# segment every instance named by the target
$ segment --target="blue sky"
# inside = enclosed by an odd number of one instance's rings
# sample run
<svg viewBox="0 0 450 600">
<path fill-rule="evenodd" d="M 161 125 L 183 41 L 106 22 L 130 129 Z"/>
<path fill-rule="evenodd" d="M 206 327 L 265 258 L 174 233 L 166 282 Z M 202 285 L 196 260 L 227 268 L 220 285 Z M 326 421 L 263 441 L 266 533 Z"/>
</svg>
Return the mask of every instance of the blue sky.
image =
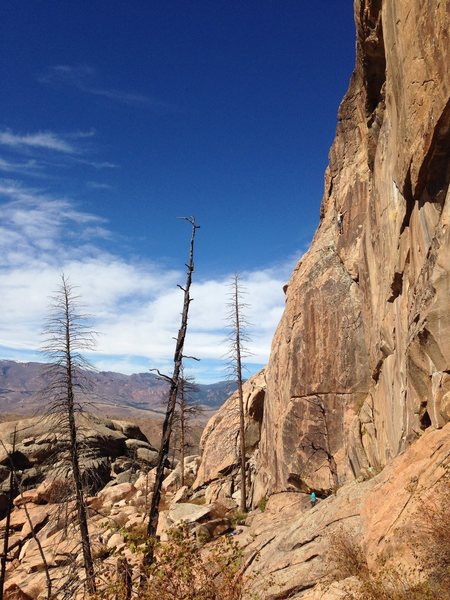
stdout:
<svg viewBox="0 0 450 600">
<path fill-rule="evenodd" d="M 62 270 L 79 288 L 101 334 L 94 362 L 101 368 L 128 372 L 143 371 L 150 367 L 169 368 L 181 299 L 175 283 L 182 282 L 189 230 L 174 217 L 193 213 L 202 227 L 198 234 L 196 284 L 188 348 L 203 360 L 192 367 L 201 382 L 223 378 L 225 284 L 233 272 L 241 272 L 247 289 L 253 341 L 249 370 L 253 371 L 267 360 L 270 341 L 283 308 L 282 285 L 311 239 L 317 224 L 328 152 L 334 135 L 338 105 L 346 89 L 354 64 L 354 31 L 352 2 L 307 3 L 300 0 L 177 0 L 137 2 L 3 0 L 0 9 L 0 77 L 3 85 L 0 100 L 0 248 L 3 258 L 0 270 L 3 308 L 0 318 L 0 358 L 34 359 L 49 293 L 56 288 Z"/>
</svg>

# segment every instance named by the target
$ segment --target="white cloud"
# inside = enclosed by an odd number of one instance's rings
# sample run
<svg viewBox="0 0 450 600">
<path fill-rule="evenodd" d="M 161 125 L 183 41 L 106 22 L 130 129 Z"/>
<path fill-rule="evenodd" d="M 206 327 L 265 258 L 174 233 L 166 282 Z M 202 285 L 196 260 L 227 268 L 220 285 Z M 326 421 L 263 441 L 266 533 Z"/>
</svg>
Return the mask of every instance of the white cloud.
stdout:
<svg viewBox="0 0 450 600">
<path fill-rule="evenodd" d="M 98 170 L 105 169 L 114 169 L 119 168 L 117 164 L 106 161 L 96 161 L 78 158 L 78 157 L 71 156 L 70 161 L 74 163 L 90 166 Z"/>
<path fill-rule="evenodd" d="M 18 134 L 14 133 L 9 130 L 0 132 L 0 144 L 6 146 L 17 148 L 29 147 L 34 148 L 43 149 L 66 153 L 74 153 L 77 151 L 75 147 L 65 139 L 63 137 L 51 132 L 41 132 L 25 134 Z"/>
<path fill-rule="evenodd" d="M 16 162 L 10 161 L 0 158 L 0 171 L 8 173 L 12 173 L 25 175 L 40 176 L 43 174 L 38 172 L 43 167 L 36 160 L 32 159 L 28 160 L 25 162 Z"/>
<path fill-rule="evenodd" d="M 0 198 L 4 199 L 1 212 L 0 233 L 2 309 L 0 313 L 0 355 L 4 357 L 26 355 L 38 348 L 41 341 L 40 332 L 47 312 L 50 294 L 58 287 L 62 271 L 77 287 L 87 311 L 93 315 L 93 328 L 101 333 L 98 342 L 98 355 L 91 358 L 100 368 L 128 372 L 143 371 L 143 365 L 170 370 L 176 335 L 179 327 L 182 293 L 175 285 L 184 283 L 185 273 L 154 262 L 141 260 L 131 262 L 116 254 L 102 250 L 96 243 L 97 239 L 113 235 L 100 217 L 78 210 L 69 199 L 52 198 L 38 190 L 25 188 L 12 181 L 0 181 Z M 223 378 L 226 347 L 226 307 L 229 276 L 194 281 L 186 353 L 202 359 L 200 363 L 193 363 L 190 367 L 203 382 Z M 267 361 L 272 336 L 284 306 L 282 287 L 292 267 L 290 263 L 285 265 L 242 273 L 242 281 L 247 289 L 248 317 L 252 323 L 249 347 L 253 354 L 246 362 L 256 368 Z"/>
</svg>

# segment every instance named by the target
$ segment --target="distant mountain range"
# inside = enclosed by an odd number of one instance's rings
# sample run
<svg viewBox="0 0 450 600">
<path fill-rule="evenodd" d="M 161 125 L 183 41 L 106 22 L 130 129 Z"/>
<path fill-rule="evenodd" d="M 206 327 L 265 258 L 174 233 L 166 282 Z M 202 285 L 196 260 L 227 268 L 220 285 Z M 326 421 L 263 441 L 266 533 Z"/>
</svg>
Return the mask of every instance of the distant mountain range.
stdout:
<svg viewBox="0 0 450 600">
<path fill-rule="evenodd" d="M 112 372 L 93 372 L 88 375 L 88 386 L 87 399 L 92 405 L 95 411 L 103 414 L 128 416 L 132 414 L 145 416 L 162 415 L 165 411 L 165 403 L 167 399 L 168 384 L 153 373 L 143 373 L 128 375 Z M 0 413 L 20 415 L 38 414 L 44 410 L 47 400 L 43 392 L 49 384 L 48 365 L 34 362 L 24 363 L 7 360 L 0 360 Z M 192 401 L 203 405 L 211 410 L 217 409 L 236 388 L 235 382 L 224 381 L 212 384 L 197 384 L 197 390 L 190 393 Z"/>
</svg>

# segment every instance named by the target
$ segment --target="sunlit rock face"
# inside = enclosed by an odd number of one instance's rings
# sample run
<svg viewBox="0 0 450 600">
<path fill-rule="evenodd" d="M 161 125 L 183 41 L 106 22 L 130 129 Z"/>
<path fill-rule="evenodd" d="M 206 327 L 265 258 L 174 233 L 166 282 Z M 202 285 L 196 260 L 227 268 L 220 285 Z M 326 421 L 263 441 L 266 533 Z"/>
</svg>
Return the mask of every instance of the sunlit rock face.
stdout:
<svg viewBox="0 0 450 600">
<path fill-rule="evenodd" d="M 200 445 L 202 460 L 193 486 L 194 490 L 204 489 L 206 500 L 210 502 L 219 501 L 229 505 L 237 506 L 240 483 L 239 400 L 238 392 L 235 392 L 212 418 L 204 430 Z M 243 396 L 245 419 L 245 441 L 247 462 L 248 488 L 248 500 L 250 504 L 255 494 L 254 485 L 255 473 L 259 461 L 258 454 L 258 448 L 264 409 L 265 387 L 266 383 L 264 369 L 246 381 L 243 387 Z"/>
<path fill-rule="evenodd" d="M 447 2 L 424 3 L 417 0 L 355 0 L 357 36 L 356 67 L 339 111 L 337 129 L 326 174 L 320 224 L 310 249 L 297 266 L 286 288 L 286 308 L 274 339 L 266 376 L 267 381 L 255 489 L 260 496 L 280 490 L 313 488 L 326 490 L 333 487 L 333 466 L 327 453 L 334 459 L 339 483 L 381 466 L 400 453 L 429 426 L 442 427 L 450 418 L 450 249 L 449 148 L 450 142 L 449 15 Z M 342 233 L 338 226 L 338 212 L 343 214 Z"/>
</svg>

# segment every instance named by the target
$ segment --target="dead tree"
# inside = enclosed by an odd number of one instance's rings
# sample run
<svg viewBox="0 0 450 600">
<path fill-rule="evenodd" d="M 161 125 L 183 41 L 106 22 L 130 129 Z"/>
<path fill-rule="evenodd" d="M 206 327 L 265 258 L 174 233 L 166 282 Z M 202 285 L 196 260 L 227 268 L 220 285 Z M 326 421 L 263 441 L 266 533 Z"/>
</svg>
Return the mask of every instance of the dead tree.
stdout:
<svg viewBox="0 0 450 600">
<path fill-rule="evenodd" d="M 248 351 L 245 345 L 249 340 L 246 330 L 248 324 L 244 313 L 248 305 L 243 302 L 242 298 L 244 291 L 237 274 L 235 274 L 231 283 L 231 291 L 229 295 L 230 299 L 227 305 L 229 310 L 228 315 L 228 319 L 230 332 L 229 337 L 229 367 L 232 377 L 237 381 L 238 391 L 239 413 L 239 453 L 241 488 L 240 511 L 245 512 L 247 507 L 246 502 L 247 495 L 246 474 L 245 420 L 243 393 L 243 365 L 242 361 L 244 356 L 248 356 Z"/>
<path fill-rule="evenodd" d="M 116 594 L 116 600 L 130 600 L 132 596 L 132 569 L 126 557 L 119 557 L 117 560 L 116 572 L 117 574 L 117 581 L 119 588 Z"/>
<path fill-rule="evenodd" d="M 96 592 L 94 569 L 87 520 L 87 513 L 80 467 L 79 444 L 75 416 L 83 410 L 76 393 L 80 391 L 80 370 L 90 366 L 81 354 L 81 350 L 92 350 L 95 345 L 95 335 L 87 324 L 86 316 L 79 312 L 78 305 L 79 297 L 75 296 L 73 288 L 62 274 L 60 287 L 52 299 L 51 311 L 45 327 L 45 341 L 43 349 L 50 361 L 51 387 L 50 411 L 58 421 L 58 425 L 68 433 L 71 468 L 74 485 L 78 525 L 79 526 L 86 579 L 87 591 L 92 594 Z"/>
<path fill-rule="evenodd" d="M 10 524 L 11 514 L 13 507 L 13 501 L 16 493 L 16 489 L 13 465 L 11 454 L 14 455 L 16 438 L 16 431 L 14 431 L 12 449 L 12 453 L 7 455 L 11 464 L 10 470 L 7 511 L 6 516 L 6 521 L 4 531 L 4 538 L 3 549 L 1 557 L 0 584 L 0 600 L 3 600 L 4 586 L 6 574 L 6 566 L 8 555 Z"/>
<path fill-rule="evenodd" d="M 308 404 L 313 408 L 316 418 L 314 437 L 310 435 L 305 436 L 300 444 L 300 448 L 308 453 L 307 463 L 311 461 L 317 456 L 325 458 L 332 478 L 334 491 L 338 488 L 339 483 L 337 467 L 335 459 L 331 451 L 329 428 L 328 423 L 327 410 L 323 402 L 317 397 L 304 398 Z"/>
<path fill-rule="evenodd" d="M 194 217 L 181 217 L 192 225 L 191 236 L 189 250 L 189 259 L 186 265 L 187 271 L 185 287 L 178 286 L 184 294 L 183 307 L 181 318 L 181 325 L 177 335 L 173 362 L 174 362 L 173 372 L 171 377 L 166 376 L 157 371 L 160 376 L 167 380 L 170 386 L 169 390 L 168 401 L 162 432 L 161 443 L 158 456 L 158 460 L 151 504 L 147 531 L 149 536 L 155 537 L 159 518 L 159 505 L 165 465 L 169 455 L 171 437 L 181 372 L 185 339 L 187 331 L 189 308 L 192 301 L 190 290 L 194 268 L 194 245 L 196 232 L 199 227 L 196 223 Z M 151 545 L 143 561 L 150 565 L 153 561 L 153 549 Z"/>
</svg>

